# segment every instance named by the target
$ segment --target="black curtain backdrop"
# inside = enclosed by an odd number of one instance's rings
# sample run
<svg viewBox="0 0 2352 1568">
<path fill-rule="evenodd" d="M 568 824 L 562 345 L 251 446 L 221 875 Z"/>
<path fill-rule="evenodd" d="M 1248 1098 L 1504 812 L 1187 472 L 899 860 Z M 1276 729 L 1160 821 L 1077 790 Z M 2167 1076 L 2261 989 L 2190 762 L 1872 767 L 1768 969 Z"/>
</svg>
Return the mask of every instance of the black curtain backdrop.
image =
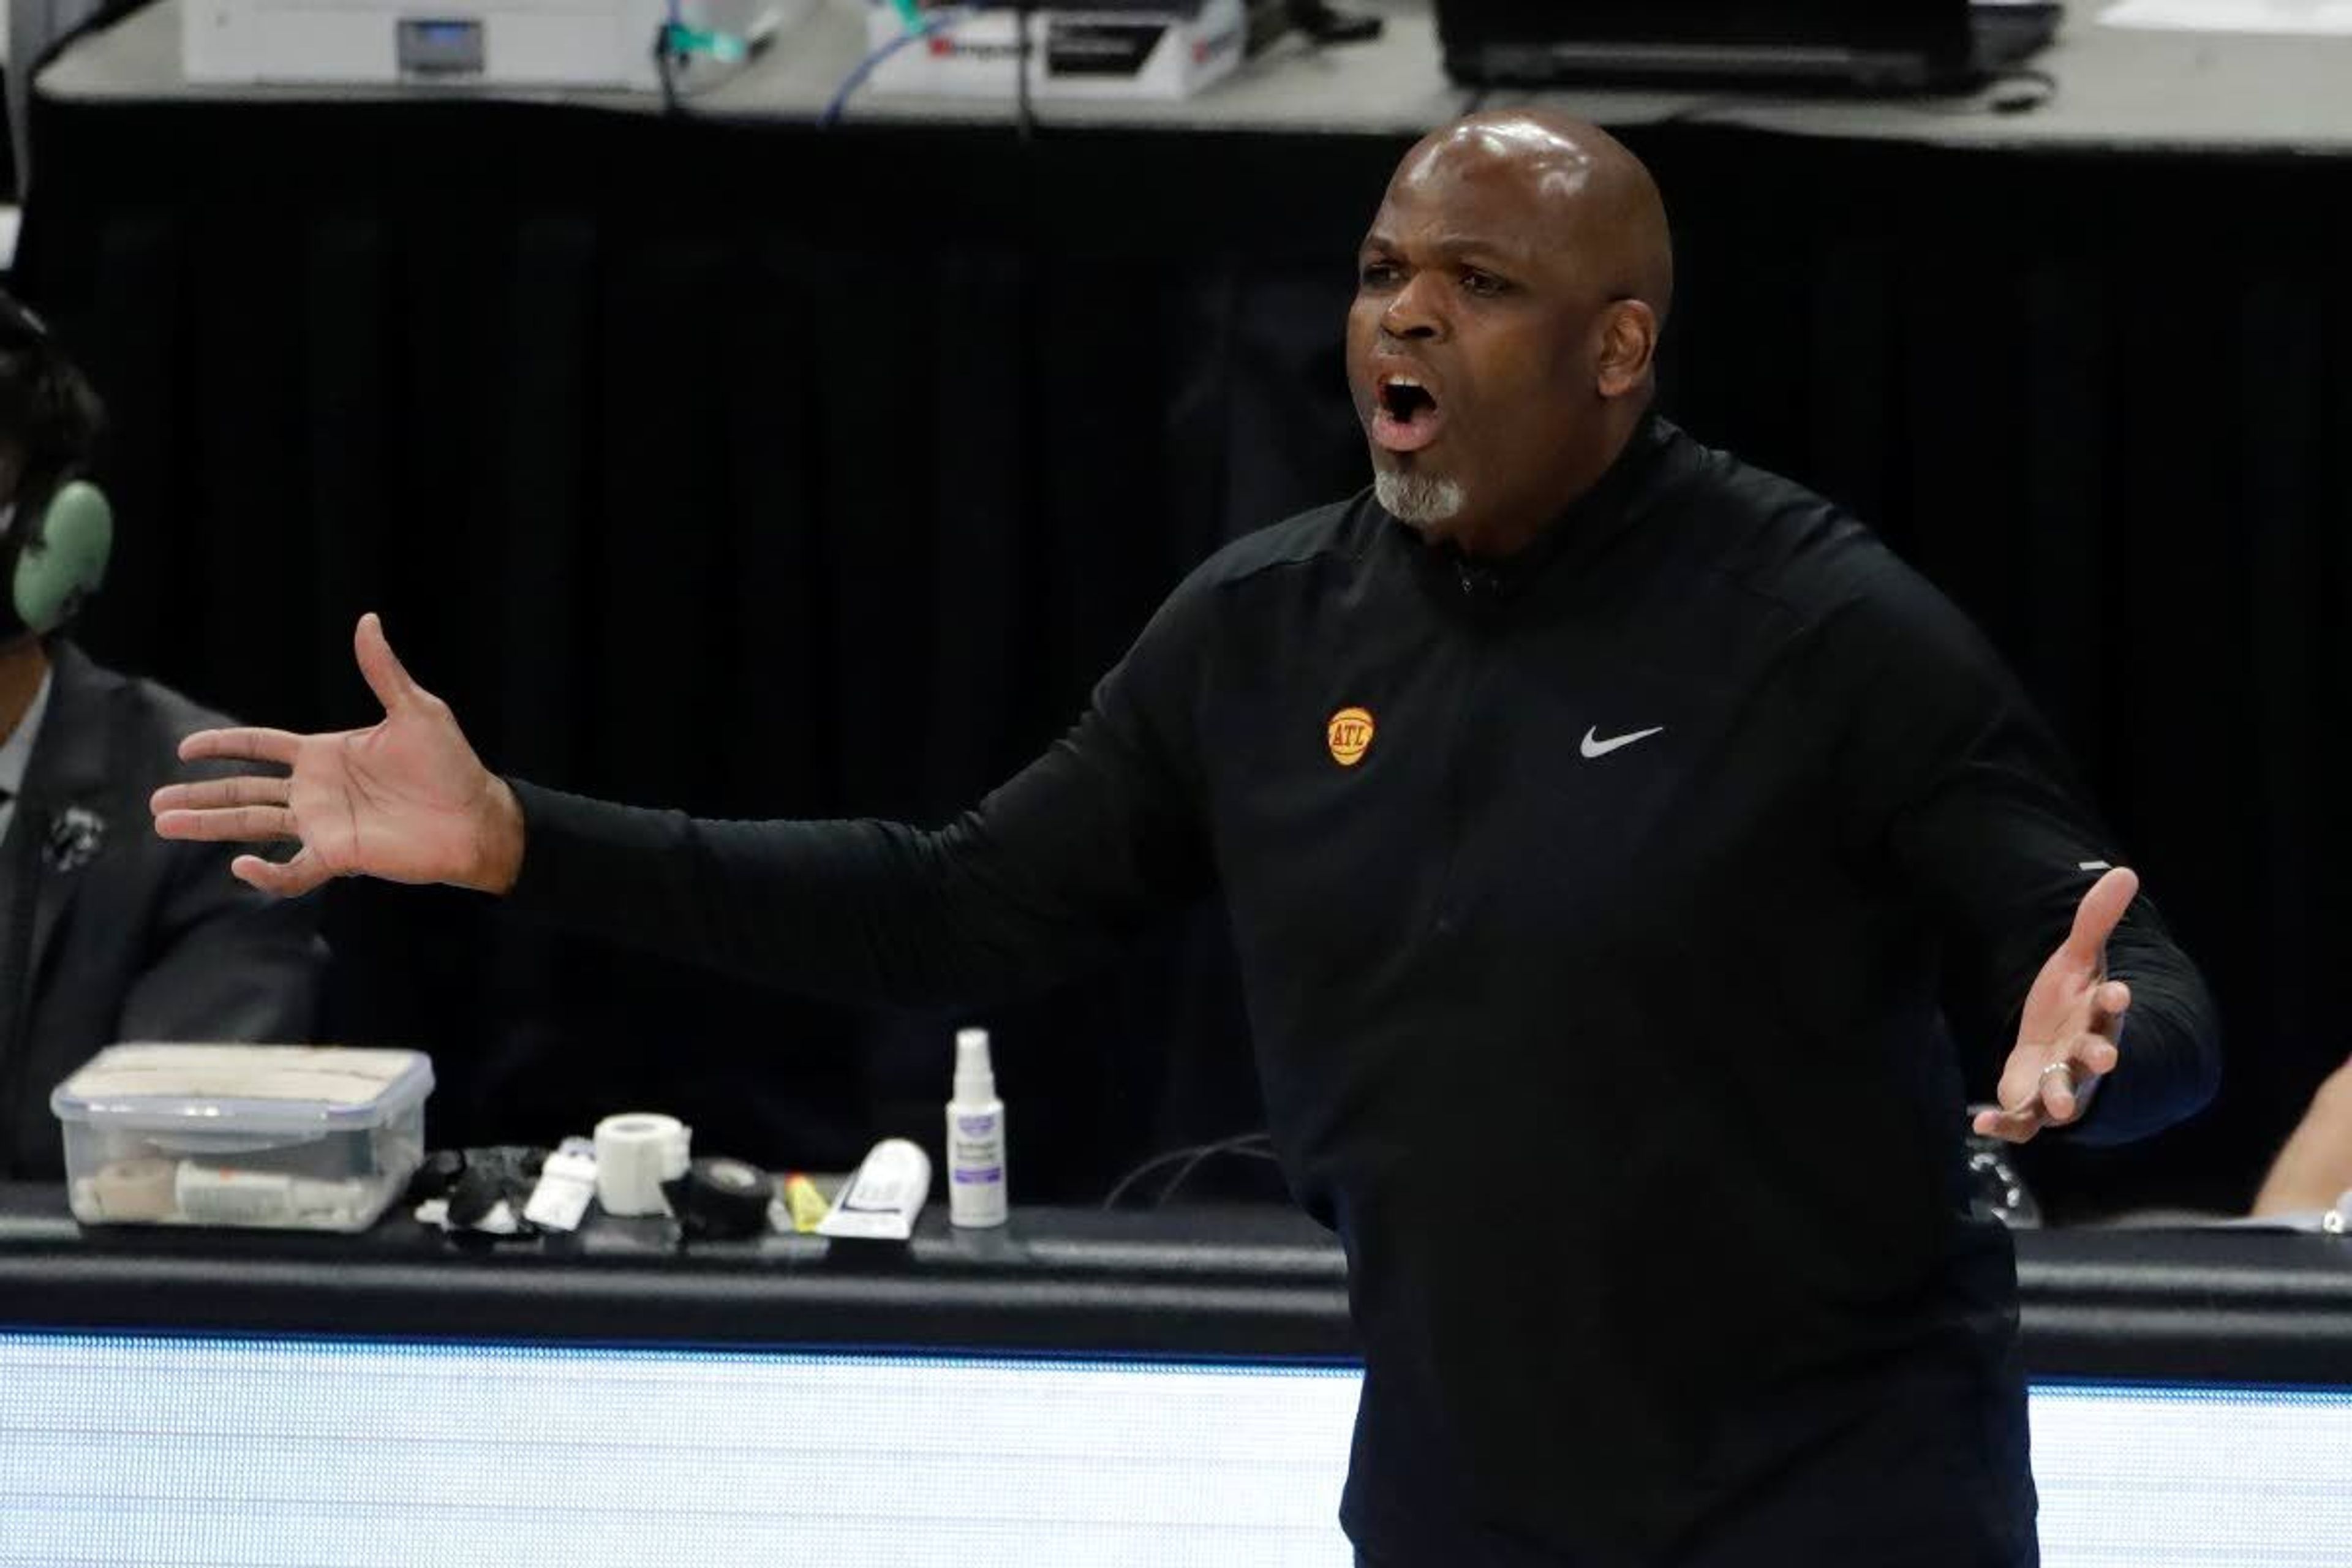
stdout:
<svg viewBox="0 0 2352 1568">
<path fill-rule="evenodd" d="M 42 104 L 19 287 L 56 318 L 110 395 L 116 422 L 104 468 L 124 520 L 116 576 L 82 628 L 90 649 L 260 721 L 310 728 L 370 720 L 348 634 L 370 606 L 499 768 L 583 791 L 723 815 L 949 816 L 1045 745 L 1185 567 L 1227 538 L 1360 485 L 1365 468 L 1338 352 L 1353 247 L 1402 142 L 1374 138 L 805 130 L 454 102 L 337 108 Z M 1933 151 L 1684 126 L 1628 136 L 1657 168 L 1678 222 L 1683 295 L 1668 343 L 1667 408 L 1692 430 L 1850 503 L 1977 616 L 2046 707 L 2228 1011 L 2231 1073 L 2222 1104 L 2191 1127 L 2116 1155 L 2044 1151 L 2037 1169 L 2062 1215 L 2153 1203 L 2242 1204 L 2314 1085 L 2347 1050 L 2329 1004 L 2351 857 L 2339 812 L 2352 437 L 2352 162 Z M 937 1142 L 955 1016 L 848 1013 L 537 932 L 465 895 L 352 885 L 330 891 L 337 1037 L 432 1048 L 436 1142 L 551 1139 L 622 1107 L 670 1109 L 697 1125 L 697 1146 L 781 1164 L 843 1165 L 886 1131 Z M 1023 1198 L 1087 1200 L 1151 1149 L 1247 1128 L 1258 1110 L 1221 921 L 1203 909 L 1091 981 L 992 1014 Z"/>
</svg>

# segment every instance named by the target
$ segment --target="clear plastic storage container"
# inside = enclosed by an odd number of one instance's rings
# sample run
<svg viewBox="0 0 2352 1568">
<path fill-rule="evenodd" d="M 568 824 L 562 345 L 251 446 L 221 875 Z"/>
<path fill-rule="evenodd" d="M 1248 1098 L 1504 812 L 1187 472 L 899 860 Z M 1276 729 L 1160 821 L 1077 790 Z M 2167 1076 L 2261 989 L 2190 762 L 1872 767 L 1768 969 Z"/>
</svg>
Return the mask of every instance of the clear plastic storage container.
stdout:
<svg viewBox="0 0 2352 1568">
<path fill-rule="evenodd" d="M 433 1085 L 430 1059 L 415 1051 L 324 1047 L 127 1044 L 102 1050 L 53 1092 L 50 1102 L 61 1123 L 71 1211 L 80 1222 L 233 1226 L 354 1232 L 367 1228 L 403 1189 L 424 1156 L 424 1103 Z"/>
</svg>

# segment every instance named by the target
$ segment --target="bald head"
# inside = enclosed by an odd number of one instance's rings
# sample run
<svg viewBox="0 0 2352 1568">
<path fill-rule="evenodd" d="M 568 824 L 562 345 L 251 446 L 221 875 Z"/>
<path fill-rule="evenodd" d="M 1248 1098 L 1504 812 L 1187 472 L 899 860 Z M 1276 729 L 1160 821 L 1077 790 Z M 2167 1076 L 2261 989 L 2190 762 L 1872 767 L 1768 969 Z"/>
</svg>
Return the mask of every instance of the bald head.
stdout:
<svg viewBox="0 0 2352 1568">
<path fill-rule="evenodd" d="M 1648 172 L 1619 142 L 1595 128 L 1544 110 L 1508 110 L 1474 115 L 1433 131 L 1409 152 L 1391 178 L 1359 255 L 1359 289 L 1349 323 L 1350 387 L 1370 443 L 1379 500 L 1402 521 L 1474 554 L 1506 554 L 1524 546 L 1593 485 L 1632 440 L 1654 392 L 1654 350 L 1673 294 L 1672 248 L 1662 202 Z"/>
<path fill-rule="evenodd" d="M 1521 184 L 1528 195 L 1529 216 L 1541 224 L 1548 241 L 1579 256 L 1612 298 L 1642 300 L 1663 323 L 1671 308 L 1674 282 L 1672 242 L 1662 195 L 1645 165 L 1616 139 L 1598 127 L 1549 109 L 1533 108 L 1483 111 L 1439 127 L 1416 144 L 1401 162 L 1389 187 L 1439 179 L 1455 172 Z"/>
</svg>

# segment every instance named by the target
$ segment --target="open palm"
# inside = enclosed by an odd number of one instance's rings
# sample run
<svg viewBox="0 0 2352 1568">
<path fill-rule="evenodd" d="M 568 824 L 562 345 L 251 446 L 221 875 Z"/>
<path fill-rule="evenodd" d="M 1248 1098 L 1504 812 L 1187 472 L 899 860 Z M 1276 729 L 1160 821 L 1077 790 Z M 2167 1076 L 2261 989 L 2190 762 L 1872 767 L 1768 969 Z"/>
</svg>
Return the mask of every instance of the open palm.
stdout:
<svg viewBox="0 0 2352 1568">
<path fill-rule="evenodd" d="M 392 651 L 377 616 L 363 616 L 353 636 L 356 660 L 384 711 L 383 721 L 365 729 L 307 735 L 269 729 L 236 728 L 200 731 L 181 742 L 184 761 L 223 759 L 282 766 L 286 774 L 245 774 L 170 785 L 157 791 L 151 803 L 157 832 L 166 838 L 254 843 L 296 841 L 298 852 L 283 863 L 247 854 L 232 861 L 232 873 L 257 888 L 283 896 L 299 895 L 337 876 L 366 875 L 408 883 L 445 882 L 501 891 L 512 870 L 499 871 L 499 840 L 513 812 L 511 795 L 480 763 L 446 703 L 416 685 Z"/>
<path fill-rule="evenodd" d="M 2128 868 L 2116 868 L 2106 872 L 2084 896 L 2067 937 L 2046 961 L 2031 987 L 2020 1017 L 2018 1036 L 1998 1086 L 1999 1107 L 1977 1113 L 1974 1131 L 2016 1142 L 2026 1142 L 2043 1127 L 2072 1122 L 2084 1111 L 2099 1079 L 2117 1066 L 2122 1023 L 2132 1000 L 2127 985 L 2106 975 L 2105 951 L 2109 940 L 2138 890 L 2138 878 Z"/>
</svg>

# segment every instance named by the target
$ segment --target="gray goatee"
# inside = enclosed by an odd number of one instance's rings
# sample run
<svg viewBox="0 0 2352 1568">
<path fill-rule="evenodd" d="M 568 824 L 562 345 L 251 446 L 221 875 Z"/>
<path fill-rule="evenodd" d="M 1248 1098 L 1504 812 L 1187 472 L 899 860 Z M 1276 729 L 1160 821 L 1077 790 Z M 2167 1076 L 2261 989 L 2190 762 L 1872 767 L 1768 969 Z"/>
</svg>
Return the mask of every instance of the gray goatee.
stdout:
<svg viewBox="0 0 2352 1568">
<path fill-rule="evenodd" d="M 1375 497 L 1381 506 L 1398 520 L 1419 529 L 1451 520 L 1463 509 L 1465 498 L 1462 485 L 1455 479 L 1375 469 Z"/>
</svg>

